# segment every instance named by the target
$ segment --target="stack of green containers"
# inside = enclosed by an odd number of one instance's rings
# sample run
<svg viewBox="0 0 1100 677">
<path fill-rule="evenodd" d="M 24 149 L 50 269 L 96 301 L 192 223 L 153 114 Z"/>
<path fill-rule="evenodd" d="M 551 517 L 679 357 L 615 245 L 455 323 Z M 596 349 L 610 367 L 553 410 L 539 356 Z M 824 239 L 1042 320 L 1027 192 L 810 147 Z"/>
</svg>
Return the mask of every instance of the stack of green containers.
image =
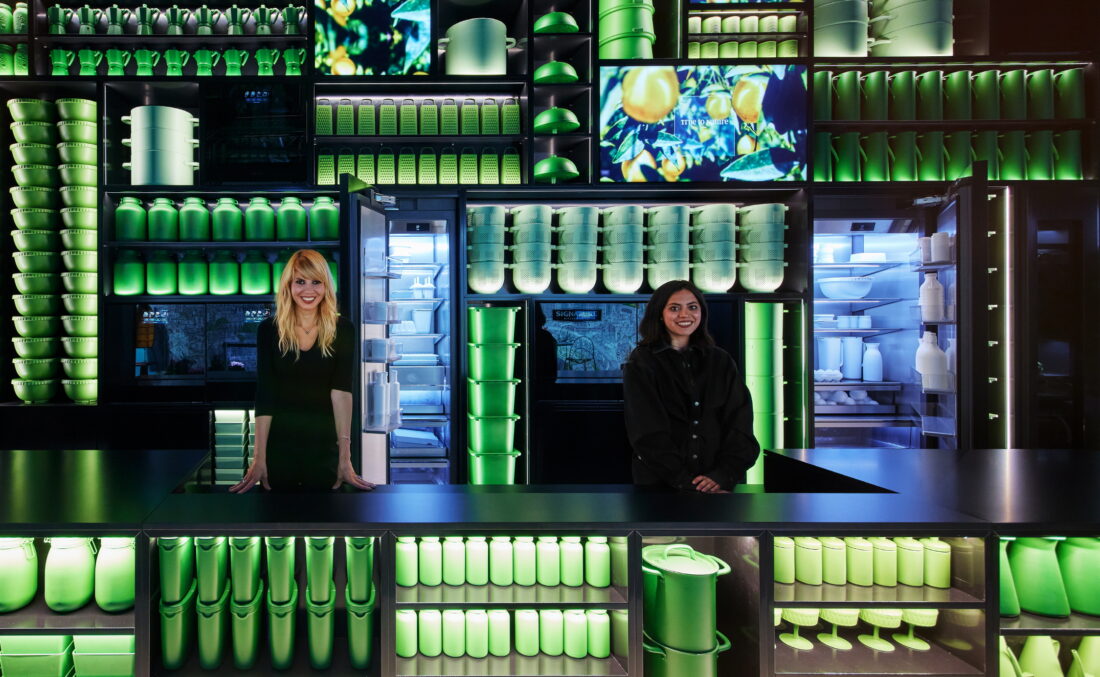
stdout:
<svg viewBox="0 0 1100 677">
<path fill-rule="evenodd" d="M 345 537 L 345 557 L 347 576 L 345 599 L 347 611 L 347 631 L 349 658 L 353 668 L 359 670 L 368 669 L 371 663 L 373 642 L 374 614 L 376 603 L 376 591 L 373 581 L 374 545 L 375 541 L 373 537 L 350 537 Z"/>
<path fill-rule="evenodd" d="M 135 673 L 135 635 L 75 635 L 73 639 L 74 677 L 132 677 Z"/>
<path fill-rule="evenodd" d="M 126 611 L 133 607 L 135 596 L 135 553 L 133 537 L 113 537 L 100 539 L 98 557 L 93 539 L 85 537 L 58 537 L 47 539 L 49 549 L 44 566 L 42 591 L 46 605 L 55 613 L 68 613 L 82 608 L 94 599 L 100 608 L 110 613 Z M 23 608 L 35 598 L 39 589 L 38 579 L 39 567 L 34 538 L 0 538 L 0 613 L 9 613 Z"/>
<path fill-rule="evenodd" d="M 333 580 L 333 549 L 334 537 L 305 537 L 307 583 L 306 587 L 307 629 L 310 663 L 314 669 L 327 669 L 331 663 L 332 656 L 334 625 L 334 611 L 336 600 L 335 584 Z"/>
<path fill-rule="evenodd" d="M 785 584 L 800 583 L 804 585 L 845 585 L 894 587 L 898 585 L 950 589 L 952 580 L 952 546 L 936 537 L 921 538 L 905 537 L 890 538 L 880 537 L 802 537 L 775 537 L 773 545 L 775 582 Z"/>
<path fill-rule="evenodd" d="M 652 59 L 656 35 L 654 27 L 654 6 L 652 0 L 599 0 L 599 59 Z"/>
<path fill-rule="evenodd" d="M 515 422 L 520 418 L 515 412 L 515 393 L 520 380 L 513 378 L 516 353 L 519 343 L 512 342 L 515 332 L 515 319 L 519 307 L 498 307 L 472 306 L 468 309 L 470 341 L 468 345 L 468 356 L 470 368 L 468 381 L 469 435 L 469 484 L 514 484 L 516 459 L 521 453 L 513 447 Z"/>
<path fill-rule="evenodd" d="M 784 441 L 783 307 L 780 303 L 763 303 L 751 302 L 745 304 L 745 354 L 744 361 L 747 385 L 752 398 L 754 433 L 762 449 L 782 448 Z M 757 462 L 749 471 L 747 482 L 751 484 L 763 483 L 763 454 Z"/>
<path fill-rule="evenodd" d="M 135 673 L 135 639 L 133 635 L 8 635 L 0 636 L 0 669 L 6 675 L 25 677 L 47 677 L 71 675 L 77 677 L 132 677 Z"/>
<path fill-rule="evenodd" d="M 245 438 L 248 422 L 248 413 L 243 410 L 215 410 L 213 414 L 214 418 L 215 437 L 214 460 L 215 484 L 222 485 L 234 485 L 242 479 L 246 465 L 246 447 Z"/>
<path fill-rule="evenodd" d="M 504 286 L 505 258 L 505 230 L 506 208 L 497 206 L 478 206 L 467 209 L 467 283 L 472 292 L 482 294 L 490 294 L 498 292 Z"/>
</svg>

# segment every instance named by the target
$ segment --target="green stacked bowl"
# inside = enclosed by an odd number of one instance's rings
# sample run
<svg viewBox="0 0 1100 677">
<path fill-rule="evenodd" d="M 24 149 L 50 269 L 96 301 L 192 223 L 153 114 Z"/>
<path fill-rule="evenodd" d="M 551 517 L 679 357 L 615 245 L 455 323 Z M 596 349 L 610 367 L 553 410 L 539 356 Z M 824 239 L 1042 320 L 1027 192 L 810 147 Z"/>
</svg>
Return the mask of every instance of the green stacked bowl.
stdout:
<svg viewBox="0 0 1100 677">
<path fill-rule="evenodd" d="M 98 383 L 97 379 L 63 379 L 62 384 L 65 394 L 74 402 L 78 404 L 93 404 L 97 401 Z"/>
<path fill-rule="evenodd" d="M 61 204 L 58 189 L 52 188 L 14 186 L 9 189 L 15 207 L 21 209 L 55 209 Z"/>
<path fill-rule="evenodd" d="M 70 229 L 84 229 L 93 230 L 97 228 L 98 222 L 98 211 L 94 208 L 76 208 L 66 208 L 61 210 L 61 218 L 63 226 Z"/>
<path fill-rule="evenodd" d="M 56 355 L 59 349 L 60 341 L 58 338 L 30 338 L 14 337 L 12 340 L 16 354 L 21 358 L 28 359 L 41 359 L 50 358 Z"/>
<path fill-rule="evenodd" d="M 14 273 L 12 277 L 18 292 L 25 295 L 46 294 L 53 294 L 60 293 L 62 289 L 62 277 L 54 273 Z"/>
<path fill-rule="evenodd" d="M 95 101 L 87 99 L 75 98 L 62 98 L 55 101 L 58 117 L 64 121 L 74 120 L 95 123 L 96 121 L 97 106 Z"/>
<path fill-rule="evenodd" d="M 65 312 L 71 315 L 80 315 L 93 316 L 97 314 L 97 305 L 98 296 L 95 294 L 65 294 L 61 296 Z"/>
<path fill-rule="evenodd" d="M 53 230 L 58 228 L 60 222 L 58 212 L 52 209 L 30 208 L 19 208 L 11 210 L 12 219 L 18 229 L 41 230 Z"/>
<path fill-rule="evenodd" d="M 656 39 L 654 24 L 654 6 L 652 0 L 599 0 L 599 59 L 653 59 L 653 45 Z"/>
<path fill-rule="evenodd" d="M 9 145 L 13 160 L 16 165 L 39 164 L 58 164 L 58 159 L 57 149 L 49 144 L 27 143 L 17 143 Z"/>
<path fill-rule="evenodd" d="M 93 358 L 61 358 L 60 363 L 66 377 L 72 379 L 96 379 L 98 374 L 98 361 Z"/>
<path fill-rule="evenodd" d="M 97 231 L 86 229 L 62 229 L 60 232 L 60 240 L 62 245 L 65 250 L 70 250 L 90 252 L 96 251 L 97 239 Z"/>
<path fill-rule="evenodd" d="M 20 251 L 12 254 L 16 267 L 20 273 L 59 273 L 61 261 L 57 252 L 43 251 Z"/>
<path fill-rule="evenodd" d="M 61 317 L 61 322 L 66 334 L 71 337 L 93 337 L 97 336 L 97 315 L 65 315 Z"/>
<path fill-rule="evenodd" d="M 13 316 L 12 321 L 17 334 L 24 338 L 46 338 L 58 335 L 62 326 L 61 321 L 55 316 Z"/>
<path fill-rule="evenodd" d="M 60 314 L 61 304 L 58 296 L 50 294 L 32 294 L 28 295 L 12 295 L 13 301 L 18 313 L 22 316 L 50 316 Z"/>
<path fill-rule="evenodd" d="M 21 252 L 57 252 L 60 248 L 60 242 L 57 232 L 50 230 L 23 229 L 11 231 L 13 242 L 17 250 Z"/>
<path fill-rule="evenodd" d="M 98 276 L 94 273 L 66 272 L 60 275 L 61 281 L 65 291 L 72 294 L 96 294 L 98 291 Z"/>
<path fill-rule="evenodd" d="M 96 358 L 98 353 L 97 345 L 97 338 L 91 337 L 64 337 L 60 339 L 62 347 L 67 355 L 72 358 L 89 359 Z"/>
<path fill-rule="evenodd" d="M 8 99 L 7 105 L 11 119 L 15 122 L 26 123 L 24 122 L 54 123 L 57 119 L 57 111 L 54 103 L 46 100 L 25 98 Z"/>
<path fill-rule="evenodd" d="M 22 379 L 40 380 L 57 378 L 59 361 L 56 357 L 54 358 L 28 359 L 22 358 L 15 358 L 13 363 L 17 376 Z"/>
<path fill-rule="evenodd" d="M 53 379 L 12 379 L 12 385 L 18 398 L 28 404 L 36 404 L 48 402 L 55 397 L 57 390 L 57 380 Z"/>
</svg>

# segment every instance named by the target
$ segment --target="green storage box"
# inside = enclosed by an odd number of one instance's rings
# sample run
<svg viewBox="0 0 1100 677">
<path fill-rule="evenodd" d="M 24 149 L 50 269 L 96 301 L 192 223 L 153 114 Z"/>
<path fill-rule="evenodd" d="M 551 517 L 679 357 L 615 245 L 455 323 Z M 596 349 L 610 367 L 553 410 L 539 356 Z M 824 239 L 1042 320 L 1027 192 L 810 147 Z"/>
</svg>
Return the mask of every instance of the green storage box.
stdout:
<svg viewBox="0 0 1100 677">
<path fill-rule="evenodd" d="M 358 670 L 367 670 L 371 664 L 374 634 L 374 615 L 376 600 L 375 591 L 372 587 L 369 600 L 364 603 L 354 602 L 351 596 L 351 588 L 349 584 L 346 595 L 346 606 L 348 614 L 347 625 L 347 631 L 349 658 L 352 668 Z"/>
<path fill-rule="evenodd" d="M 307 635 L 311 668 L 318 670 L 328 669 L 332 661 L 334 626 L 334 611 L 336 603 L 335 583 L 329 580 L 326 589 L 328 601 L 323 603 L 313 603 L 312 599 L 322 594 L 312 590 L 307 586 L 306 604 L 307 608 Z"/>
<path fill-rule="evenodd" d="M 290 598 L 288 602 L 282 603 L 273 602 L 269 594 L 267 603 L 268 617 L 268 640 L 272 667 L 278 670 L 284 670 L 292 666 L 294 655 L 296 613 L 298 597 L 297 583 L 292 582 Z"/>
<path fill-rule="evenodd" d="M 469 413 L 468 417 L 469 427 L 469 443 L 470 451 L 480 454 L 491 453 L 510 453 L 514 448 L 514 433 L 515 423 L 520 417 L 514 414 L 508 416 L 490 417 L 480 417 Z"/>
<path fill-rule="evenodd" d="M 468 311 L 469 339 L 471 343 L 481 344 L 500 343 L 507 344 L 513 341 L 515 333 L 516 316 L 519 310 L 518 306 L 491 307 L 483 306 L 469 306 Z"/>
<path fill-rule="evenodd" d="M 161 620 L 161 641 L 162 663 L 165 668 L 171 670 L 180 668 L 187 660 L 191 651 L 196 623 L 195 610 L 196 584 L 192 584 L 186 596 L 178 604 L 166 604 L 162 599 L 159 605 Z"/>
<path fill-rule="evenodd" d="M 266 537 L 265 542 L 267 558 L 267 584 L 271 601 L 278 604 L 284 603 L 289 601 L 294 590 L 295 552 L 295 536 L 287 537 Z"/>
<path fill-rule="evenodd" d="M 256 598 L 243 605 L 231 600 L 230 607 L 230 626 L 232 641 L 234 667 L 240 670 L 250 670 L 257 662 L 259 651 L 259 642 L 263 611 L 264 591 L 264 585 L 262 580 Z"/>
<path fill-rule="evenodd" d="M 64 651 L 56 653 L 44 654 L 12 654 L 6 653 L 0 654 L 0 670 L 5 677 L 69 677 L 73 664 L 71 641 Z"/>
<path fill-rule="evenodd" d="M 510 485 L 515 483 L 515 468 L 517 458 L 521 455 L 519 451 L 514 451 L 507 453 L 494 453 L 480 454 L 469 451 L 469 485 Z"/>
<path fill-rule="evenodd" d="M 476 380 L 468 377 L 468 406 L 470 414 L 479 417 L 506 417 L 515 412 L 515 393 L 520 380 L 516 379 L 494 380 Z"/>
<path fill-rule="evenodd" d="M 229 537 L 230 576 L 234 602 L 246 604 L 254 600 L 261 586 L 261 538 L 257 536 L 251 537 Z M 218 466 L 224 469 L 243 469 L 243 457 L 239 456 L 233 459 L 218 459 Z M 240 465 L 231 465 L 234 460 Z"/>
<path fill-rule="evenodd" d="M 345 554 L 347 578 L 347 598 L 361 604 L 373 598 L 374 537 L 345 537 Z"/>
<path fill-rule="evenodd" d="M 480 380 L 508 380 L 513 379 L 516 351 L 520 343 L 468 343 L 468 350 L 470 378 Z"/>
<path fill-rule="evenodd" d="M 73 642 L 73 636 L 69 635 L 0 635 L 0 654 L 10 654 L 14 655 L 29 654 L 57 654 L 66 651 Z"/>
<path fill-rule="evenodd" d="M 73 660 L 75 667 L 75 677 L 132 677 L 135 673 L 135 652 L 111 653 L 83 653 L 74 651 Z"/>
<path fill-rule="evenodd" d="M 134 634 L 127 635 L 74 635 L 73 640 L 73 646 L 74 652 L 90 654 L 106 654 L 129 653 L 135 652 L 136 642 Z"/>
</svg>

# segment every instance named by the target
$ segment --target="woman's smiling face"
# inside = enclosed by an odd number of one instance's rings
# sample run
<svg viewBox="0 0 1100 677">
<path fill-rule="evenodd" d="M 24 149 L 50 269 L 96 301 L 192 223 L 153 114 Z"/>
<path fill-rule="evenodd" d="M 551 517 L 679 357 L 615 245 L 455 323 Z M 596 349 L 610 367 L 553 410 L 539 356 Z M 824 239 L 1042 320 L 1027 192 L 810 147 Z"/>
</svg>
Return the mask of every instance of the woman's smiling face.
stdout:
<svg viewBox="0 0 1100 677">
<path fill-rule="evenodd" d="M 300 310 L 315 310 L 325 295 L 326 286 L 324 281 L 310 279 L 297 271 L 291 282 L 291 293 L 296 306 Z"/>
<path fill-rule="evenodd" d="M 702 312 L 699 302 L 693 293 L 685 288 L 671 295 L 663 310 L 663 319 L 666 329 L 669 333 L 670 343 L 675 347 L 685 347 L 688 343 L 693 332 L 699 328 L 702 318 Z"/>
</svg>

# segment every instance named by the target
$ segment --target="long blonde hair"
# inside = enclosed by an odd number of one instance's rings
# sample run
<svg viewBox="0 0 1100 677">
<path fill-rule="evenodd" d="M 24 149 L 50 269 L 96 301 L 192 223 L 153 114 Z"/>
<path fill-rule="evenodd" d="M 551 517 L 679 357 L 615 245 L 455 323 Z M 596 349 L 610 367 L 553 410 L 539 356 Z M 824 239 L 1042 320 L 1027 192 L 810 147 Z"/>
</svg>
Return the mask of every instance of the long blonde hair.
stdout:
<svg viewBox="0 0 1100 677">
<path fill-rule="evenodd" d="M 317 309 L 318 319 L 318 335 L 316 340 L 320 344 L 323 356 L 329 357 L 333 354 L 338 316 L 333 279 L 327 262 L 321 254 L 314 250 L 304 249 L 296 252 L 289 258 L 280 277 L 276 298 L 275 325 L 279 335 L 278 347 L 284 356 L 293 350 L 296 360 L 300 357 L 301 347 L 295 332 L 297 321 L 297 307 L 293 299 L 291 289 L 294 279 L 299 277 L 309 280 L 322 280 L 325 284 L 325 292 Z"/>
</svg>

